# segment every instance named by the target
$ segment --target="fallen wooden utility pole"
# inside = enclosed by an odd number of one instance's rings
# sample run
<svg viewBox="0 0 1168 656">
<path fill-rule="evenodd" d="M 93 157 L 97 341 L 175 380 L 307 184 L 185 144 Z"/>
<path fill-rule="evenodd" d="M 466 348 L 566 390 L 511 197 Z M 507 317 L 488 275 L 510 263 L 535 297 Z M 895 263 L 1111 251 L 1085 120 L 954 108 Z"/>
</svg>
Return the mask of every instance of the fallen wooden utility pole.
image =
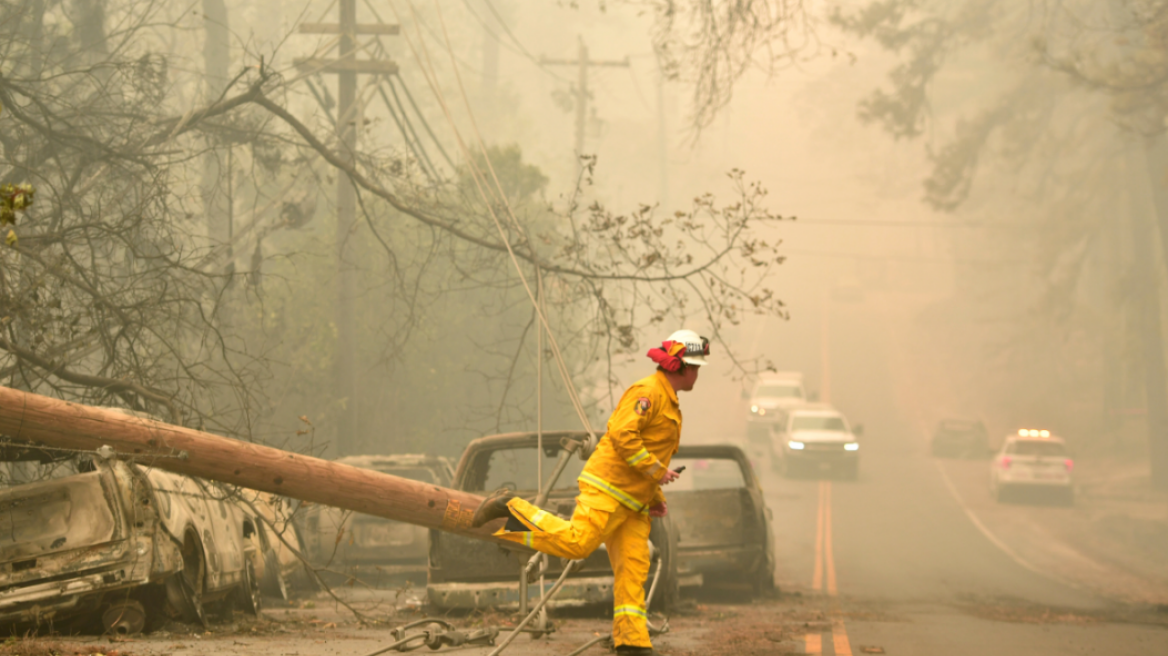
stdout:
<svg viewBox="0 0 1168 656">
<path fill-rule="evenodd" d="M 147 466 L 336 507 L 485 540 L 493 540 L 490 529 L 471 529 L 470 520 L 482 497 L 369 470 L 138 417 L 114 410 L 87 406 L 0 386 L 0 436 L 56 448 L 95 451 L 105 445 L 113 448 L 117 454 Z"/>
</svg>

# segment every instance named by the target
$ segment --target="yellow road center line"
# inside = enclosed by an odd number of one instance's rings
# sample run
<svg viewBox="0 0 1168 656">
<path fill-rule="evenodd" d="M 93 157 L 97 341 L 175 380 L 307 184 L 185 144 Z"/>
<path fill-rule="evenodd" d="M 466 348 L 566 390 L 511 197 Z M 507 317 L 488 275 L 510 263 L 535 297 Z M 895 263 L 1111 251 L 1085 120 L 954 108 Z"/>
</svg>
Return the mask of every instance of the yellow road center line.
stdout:
<svg viewBox="0 0 1168 656">
<path fill-rule="evenodd" d="M 852 656 L 850 644 L 845 628 L 843 620 L 837 616 L 832 622 L 832 636 L 834 652 L 835 656 Z"/>
<path fill-rule="evenodd" d="M 825 485 L 826 499 L 824 506 L 824 557 L 826 572 L 826 583 L 827 591 L 830 596 L 836 596 L 838 592 L 837 586 L 833 552 L 832 529 L 832 489 L 830 481 L 824 481 Z"/>
<path fill-rule="evenodd" d="M 819 488 L 816 532 L 815 555 L 812 587 L 813 591 L 821 591 L 823 580 L 822 572 L 823 568 L 824 516 L 824 486 L 827 481 L 819 481 Z"/>
<path fill-rule="evenodd" d="M 832 522 L 832 489 L 830 481 L 822 480 L 819 484 L 814 572 L 812 585 L 813 591 L 821 591 L 824 586 L 824 575 L 826 571 L 826 589 L 830 597 L 838 597 L 838 591 L 834 558 Z M 840 611 L 838 599 L 833 599 L 831 614 L 832 647 L 835 656 L 852 656 L 850 643 Z M 822 654 L 822 634 L 804 634 L 804 654 Z"/>
</svg>

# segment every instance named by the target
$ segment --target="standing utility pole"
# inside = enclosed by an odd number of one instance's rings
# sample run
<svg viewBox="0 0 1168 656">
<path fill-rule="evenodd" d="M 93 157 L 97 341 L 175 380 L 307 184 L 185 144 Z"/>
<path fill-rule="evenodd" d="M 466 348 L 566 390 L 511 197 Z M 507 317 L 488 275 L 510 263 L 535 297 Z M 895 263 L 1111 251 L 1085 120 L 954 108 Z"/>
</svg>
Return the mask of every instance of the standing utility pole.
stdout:
<svg viewBox="0 0 1168 656">
<path fill-rule="evenodd" d="M 353 313 L 353 267 L 346 259 L 346 249 L 355 226 L 356 192 L 349 176 L 339 171 L 337 179 L 337 218 L 335 234 L 336 282 L 334 305 L 334 322 L 337 330 L 334 370 L 334 395 L 343 402 L 336 441 L 338 455 L 345 455 L 357 444 L 358 416 L 355 371 L 357 357 Z M 397 74 L 398 66 L 390 60 L 357 60 L 357 35 L 397 35 L 401 26 L 382 24 L 358 24 L 356 17 L 356 0 L 339 0 L 339 24 L 319 23 L 300 24 L 300 32 L 308 34 L 340 34 L 338 59 L 299 58 L 293 61 L 302 71 L 332 73 L 338 76 L 338 111 L 337 126 L 340 156 L 347 164 L 354 165 L 358 136 L 360 112 L 356 102 L 357 73 L 389 75 Z"/>
<path fill-rule="evenodd" d="M 610 67 L 629 67 L 629 60 L 627 56 L 622 60 L 593 60 L 589 59 L 587 48 L 581 36 L 579 42 L 578 57 L 574 60 L 541 57 L 541 65 L 559 65 L 576 66 L 578 70 L 578 77 L 577 84 L 574 90 L 576 115 L 575 150 L 577 158 L 584 154 L 584 145 L 588 98 L 588 69 L 593 66 Z"/>
<path fill-rule="evenodd" d="M 667 117 L 665 102 L 665 73 L 658 60 L 657 79 L 658 162 L 659 170 L 659 181 L 658 202 L 663 206 L 667 206 L 669 201 L 668 156 L 668 140 Z"/>
</svg>

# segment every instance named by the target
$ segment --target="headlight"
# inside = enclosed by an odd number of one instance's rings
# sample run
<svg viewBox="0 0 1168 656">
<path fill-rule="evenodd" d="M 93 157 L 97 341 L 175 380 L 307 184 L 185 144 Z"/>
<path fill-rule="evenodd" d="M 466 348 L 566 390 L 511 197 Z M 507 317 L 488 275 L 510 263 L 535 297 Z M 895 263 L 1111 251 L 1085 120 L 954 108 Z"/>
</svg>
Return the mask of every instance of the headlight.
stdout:
<svg viewBox="0 0 1168 656">
<path fill-rule="evenodd" d="M 760 408 L 756 405 L 751 405 L 750 409 L 752 413 L 758 413 L 759 409 Z"/>
<path fill-rule="evenodd" d="M 846 451 L 858 451 L 860 445 L 856 442 L 852 442 L 850 443 L 845 443 L 844 447 Z"/>
<path fill-rule="evenodd" d="M 788 446 L 792 449 L 797 450 L 802 450 L 805 446 L 803 442 L 793 440 L 788 442 Z"/>
<path fill-rule="evenodd" d="M 758 412 L 759 415 L 762 416 L 766 414 L 766 409 L 764 408 L 760 408 Z"/>
</svg>

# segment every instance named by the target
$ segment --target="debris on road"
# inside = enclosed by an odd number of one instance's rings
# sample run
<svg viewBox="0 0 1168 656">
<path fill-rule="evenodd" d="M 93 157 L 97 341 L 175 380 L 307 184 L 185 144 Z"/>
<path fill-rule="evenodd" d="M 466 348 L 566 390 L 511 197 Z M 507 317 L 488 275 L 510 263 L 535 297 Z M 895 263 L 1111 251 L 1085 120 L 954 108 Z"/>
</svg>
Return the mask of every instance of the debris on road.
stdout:
<svg viewBox="0 0 1168 656">
<path fill-rule="evenodd" d="M 109 645 L 83 644 L 25 637 L 11 637 L 0 644 L 0 656 L 134 656 L 131 652 L 114 649 L 109 649 Z"/>
</svg>

